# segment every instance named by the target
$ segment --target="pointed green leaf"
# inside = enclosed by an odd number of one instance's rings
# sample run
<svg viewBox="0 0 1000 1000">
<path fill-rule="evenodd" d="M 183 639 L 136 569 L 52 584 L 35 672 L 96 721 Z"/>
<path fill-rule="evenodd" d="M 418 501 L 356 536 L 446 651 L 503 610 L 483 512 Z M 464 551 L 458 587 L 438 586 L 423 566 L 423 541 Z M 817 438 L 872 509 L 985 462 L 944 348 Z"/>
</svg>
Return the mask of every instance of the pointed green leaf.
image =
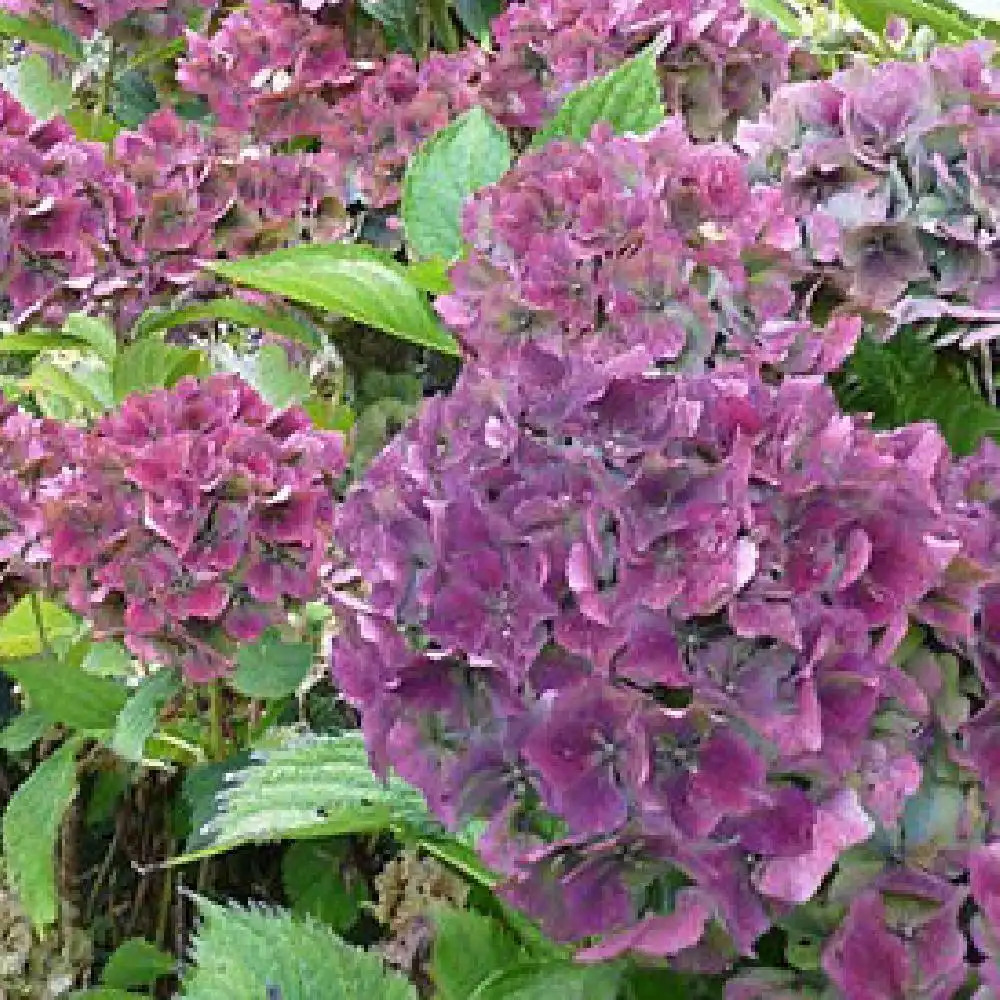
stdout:
<svg viewBox="0 0 1000 1000">
<path fill-rule="evenodd" d="M 842 0 L 843 6 L 871 31 L 884 34 L 889 17 L 903 17 L 913 26 L 925 25 L 933 29 L 939 40 L 945 42 L 971 41 L 981 33 L 981 23 L 946 0 Z"/>
<path fill-rule="evenodd" d="M 785 34 L 794 38 L 800 38 L 803 34 L 803 26 L 798 16 L 784 0 L 745 0 L 746 9 L 761 18 L 771 20 Z"/>
<path fill-rule="evenodd" d="M 101 358 L 108 363 L 112 363 L 117 352 L 117 343 L 114 331 L 106 320 L 81 313 L 74 313 L 67 316 L 63 326 L 64 332 L 84 345 L 88 345 Z"/>
<path fill-rule="evenodd" d="M 402 213 L 407 240 L 411 248 L 421 257 L 439 257 L 452 261 L 460 255 L 463 243 L 461 214 L 464 201 L 476 191 L 499 180 L 511 166 L 511 150 L 506 131 L 497 126 L 480 107 L 475 107 L 427 140 L 410 158 L 405 174 L 402 201 Z"/>
<path fill-rule="evenodd" d="M 69 407 L 69 414 L 80 412 L 88 416 L 96 416 L 106 411 L 111 403 L 110 380 L 106 368 L 102 371 L 66 368 L 54 364 L 46 360 L 36 360 L 29 375 L 22 384 L 33 391 L 44 413 L 50 416 L 64 417 L 69 415 L 59 407 Z"/>
<path fill-rule="evenodd" d="M 239 354 L 226 344 L 220 344 L 212 354 L 217 368 L 238 374 L 245 382 L 255 388 L 269 404 L 279 409 L 304 402 L 311 392 L 311 381 L 307 372 L 289 364 L 287 352 L 278 344 L 266 344 L 253 354 L 247 355 Z"/>
<path fill-rule="evenodd" d="M 503 0 L 455 0 L 454 6 L 462 25 L 469 34 L 478 40 L 482 39 L 489 31 L 491 20 L 499 14 L 503 8 Z"/>
<path fill-rule="evenodd" d="M 294 693 L 308 672 L 313 660 L 313 649 L 310 643 L 286 643 L 272 630 L 267 630 L 257 641 L 241 646 L 237 655 L 237 668 L 231 680 L 235 688 L 249 697 L 263 699 L 284 697 Z"/>
<path fill-rule="evenodd" d="M 552 1000 L 557 997 L 561 1000 L 616 1000 L 622 978 L 622 969 L 617 966 L 606 965 L 586 966 L 563 961 L 521 963 L 489 976 L 468 996 L 468 1000 Z"/>
<path fill-rule="evenodd" d="M 19 62 L 14 83 L 14 95 L 18 100 L 32 115 L 41 120 L 47 120 L 60 114 L 69 108 L 72 102 L 72 87 L 70 81 L 64 78 L 54 78 L 44 57 L 36 52 L 26 56 Z"/>
<path fill-rule="evenodd" d="M 37 928 L 54 923 L 58 913 L 54 866 L 55 843 L 64 813 L 77 794 L 76 761 L 76 742 L 70 741 L 39 765 L 13 795 L 4 814 L 2 834 L 5 866 L 26 913 Z"/>
<path fill-rule="evenodd" d="M 0 11 L 0 36 L 11 38 L 40 45 L 61 53 L 76 61 L 83 58 L 83 50 L 79 41 L 70 31 L 37 18 L 26 18 L 4 11 Z"/>
<path fill-rule="evenodd" d="M 382 252 L 359 244 L 338 243 L 305 245 L 230 262 L 212 262 L 209 269 L 231 281 L 346 317 L 418 345 L 454 355 L 459 353 L 457 343 L 440 325 L 423 291 L 409 280 L 407 269 Z"/>
<path fill-rule="evenodd" d="M 201 921 L 191 947 L 193 966 L 183 980 L 179 1000 L 236 1000 L 277 996 L 286 1000 L 416 1000 L 416 990 L 402 975 L 388 970 L 379 956 L 346 944 L 329 929 L 309 918 L 299 919 L 282 910 L 270 911 L 259 908 L 224 907 L 200 898 L 197 902 Z"/>
<path fill-rule="evenodd" d="M 34 656 L 42 652 L 43 644 L 32 596 L 28 595 L 23 598 L 0 619 L 0 659 Z M 38 599 L 38 616 L 47 641 L 54 646 L 70 638 L 78 632 L 80 625 L 77 619 L 62 607 L 46 600 Z"/>
<path fill-rule="evenodd" d="M 174 309 L 151 308 L 142 314 L 137 321 L 133 332 L 139 338 L 189 324 L 208 320 L 229 322 L 246 327 L 268 330 L 288 338 L 315 346 L 318 341 L 317 334 L 312 326 L 286 310 L 281 311 L 265 308 L 233 298 L 224 298 L 195 303 Z"/>
<path fill-rule="evenodd" d="M 105 987 L 121 989 L 136 987 L 152 986 L 160 978 L 171 974 L 175 971 L 176 963 L 173 957 L 151 943 L 141 938 L 133 938 L 123 942 L 109 958 L 101 976 L 101 982 Z"/>
<path fill-rule="evenodd" d="M 454 909 L 442 906 L 434 916 L 435 932 L 430 970 L 437 992 L 438 1000 L 467 1000 L 485 980 L 518 963 L 523 958 L 523 950 L 519 942 L 498 922 L 475 911 Z"/>
<path fill-rule="evenodd" d="M 293 913 L 298 916 L 311 916 L 339 932 L 348 931 L 357 921 L 361 907 L 368 898 L 367 886 L 363 877 L 343 864 L 347 840 L 328 839 L 317 841 L 298 841 L 289 845 L 282 859 L 282 883 Z"/>
<path fill-rule="evenodd" d="M 554 117 L 534 138 L 531 148 L 536 148 L 553 139 L 562 138 L 580 142 L 588 137 L 594 125 L 601 122 L 609 123 L 617 134 L 631 133 L 640 134 L 650 131 L 664 120 L 665 114 L 654 52 L 647 49 L 610 72 L 590 82 L 568 95 Z"/>
<path fill-rule="evenodd" d="M 181 686 L 175 673 L 170 670 L 161 670 L 144 680 L 137 690 L 130 696 L 117 718 L 111 742 L 111 749 L 126 761 L 138 762 L 143 759 L 146 741 L 153 735 L 162 707 L 181 690 Z"/>
<path fill-rule="evenodd" d="M 118 715 L 124 707 L 127 696 L 125 689 L 115 682 L 87 674 L 78 668 L 48 656 L 42 655 L 29 659 L 8 660 L 1 663 L 2 670 L 18 682 L 27 695 L 31 709 L 40 713 L 53 723 L 59 723 L 74 729 L 93 732 L 113 729 Z"/>
<path fill-rule="evenodd" d="M 147 392 L 172 385 L 185 375 L 201 373 L 205 366 L 205 356 L 198 350 L 167 344 L 158 339 L 146 338 L 133 343 L 116 358 L 113 373 L 113 384 L 115 399 L 120 402 L 133 392 Z"/>
<path fill-rule="evenodd" d="M 10 334 L 0 337 L 0 354 L 35 354 L 45 350 L 78 350 L 82 347 L 79 339 L 66 333 L 26 332 Z"/>
<path fill-rule="evenodd" d="M 17 753 L 26 751 L 50 728 L 51 724 L 45 716 L 36 711 L 29 710 L 22 712 L 9 722 L 0 732 L 0 749 L 8 752 Z"/>
</svg>

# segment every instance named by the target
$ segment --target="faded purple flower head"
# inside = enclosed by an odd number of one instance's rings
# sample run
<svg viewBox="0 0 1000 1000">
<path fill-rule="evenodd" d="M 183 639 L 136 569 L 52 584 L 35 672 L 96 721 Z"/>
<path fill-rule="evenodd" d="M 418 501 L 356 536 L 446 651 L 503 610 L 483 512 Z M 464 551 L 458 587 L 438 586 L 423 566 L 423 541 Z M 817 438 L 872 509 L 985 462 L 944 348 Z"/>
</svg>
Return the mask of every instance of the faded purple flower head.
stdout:
<svg viewBox="0 0 1000 1000">
<path fill-rule="evenodd" d="M 287 608 L 317 597 L 320 569 L 328 558 L 332 512 L 331 481 L 343 469 L 344 455 L 340 435 L 314 431 L 301 410 L 274 411 L 236 377 L 218 375 L 201 383 L 185 378 L 172 389 L 129 398 L 117 413 L 103 419 L 84 440 L 72 474 L 45 507 L 45 530 L 50 539 L 52 571 L 74 609 L 94 622 L 98 633 L 121 633 L 134 654 L 158 662 L 180 665 L 191 680 L 207 680 L 229 670 L 235 642 L 252 641 Z"/>
</svg>

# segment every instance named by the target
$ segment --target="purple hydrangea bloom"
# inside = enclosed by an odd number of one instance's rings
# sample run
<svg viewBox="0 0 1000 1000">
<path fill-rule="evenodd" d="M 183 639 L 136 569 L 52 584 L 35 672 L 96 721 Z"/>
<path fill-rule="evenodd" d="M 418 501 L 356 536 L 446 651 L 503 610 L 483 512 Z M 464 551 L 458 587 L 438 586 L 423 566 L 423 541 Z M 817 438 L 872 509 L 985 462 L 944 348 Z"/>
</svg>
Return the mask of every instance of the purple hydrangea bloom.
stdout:
<svg viewBox="0 0 1000 1000">
<path fill-rule="evenodd" d="M 321 569 L 328 558 L 332 509 L 329 482 L 343 467 L 343 446 L 339 435 L 314 431 L 301 410 L 274 411 L 236 377 L 218 375 L 200 384 L 185 378 L 172 389 L 129 398 L 118 412 L 103 419 L 83 440 L 72 467 L 44 505 L 44 529 L 51 546 L 51 573 L 73 609 L 93 621 L 98 634 L 121 634 L 136 656 L 181 667 L 191 680 L 204 681 L 229 671 L 236 642 L 253 640 L 287 608 L 317 597 Z"/>
</svg>

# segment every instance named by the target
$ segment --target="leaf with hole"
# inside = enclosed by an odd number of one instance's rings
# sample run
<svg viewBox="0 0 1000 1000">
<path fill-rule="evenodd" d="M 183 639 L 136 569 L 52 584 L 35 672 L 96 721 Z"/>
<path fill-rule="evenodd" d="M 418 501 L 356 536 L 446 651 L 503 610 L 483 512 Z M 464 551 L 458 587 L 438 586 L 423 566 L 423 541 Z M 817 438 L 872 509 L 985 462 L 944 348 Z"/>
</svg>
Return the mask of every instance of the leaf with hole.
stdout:
<svg viewBox="0 0 1000 1000">
<path fill-rule="evenodd" d="M 175 865 L 196 858 L 218 854 L 244 844 L 344 834 L 370 834 L 390 829 L 415 829 L 430 823 L 424 799 L 418 791 L 394 776 L 385 783 L 372 772 L 361 733 L 354 731 L 335 736 L 293 736 L 274 748 L 255 751 L 252 763 L 229 774 L 227 782 L 217 794 L 216 813 L 201 824 L 187 845 L 188 853 L 172 860 Z"/>
</svg>

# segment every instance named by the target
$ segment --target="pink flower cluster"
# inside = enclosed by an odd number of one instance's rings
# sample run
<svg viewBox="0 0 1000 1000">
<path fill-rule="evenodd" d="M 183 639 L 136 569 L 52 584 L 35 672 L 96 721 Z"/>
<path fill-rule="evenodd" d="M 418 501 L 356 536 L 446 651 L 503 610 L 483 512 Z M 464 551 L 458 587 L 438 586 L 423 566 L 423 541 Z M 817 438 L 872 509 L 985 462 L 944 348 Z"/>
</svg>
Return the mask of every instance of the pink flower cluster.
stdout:
<svg viewBox="0 0 1000 1000">
<path fill-rule="evenodd" d="M 175 388 L 129 398 L 118 412 L 103 419 L 89 433 L 34 420 L 16 411 L 5 413 L 0 429 L 4 450 L 0 467 L 0 556 L 46 563 L 48 585 L 94 626 L 96 634 L 121 636 L 135 656 L 180 668 L 191 681 L 204 681 L 229 672 L 237 644 L 254 640 L 270 625 L 282 620 L 287 609 L 319 596 L 321 571 L 327 561 L 333 512 L 331 483 L 345 468 L 343 442 L 339 434 L 315 431 L 302 410 L 274 411 L 235 376 L 216 375 L 201 383 L 185 378 Z"/>
<path fill-rule="evenodd" d="M 862 327 L 858 319 L 835 314 L 822 328 L 812 323 L 796 297 L 786 253 L 798 244 L 798 230 L 773 211 L 782 194 L 774 187 L 751 187 L 744 159 L 724 143 L 694 144 L 689 138 L 677 117 L 641 139 L 616 138 L 600 127 L 584 145 L 556 142 L 523 157 L 503 179 L 466 203 L 464 235 L 471 252 L 451 270 L 454 292 L 437 298 L 437 309 L 471 352 L 485 361 L 527 338 L 638 369 L 662 362 L 692 370 L 703 367 L 710 358 L 716 367 L 777 367 L 797 373 L 834 371 L 851 351 Z"/>
<path fill-rule="evenodd" d="M 252 157 L 240 151 L 234 136 L 206 135 L 168 110 L 155 113 L 139 130 L 118 135 L 110 159 L 100 144 L 78 141 L 65 121 L 35 122 L 12 97 L 0 90 L 0 291 L 6 297 L 8 317 L 16 324 L 32 322 L 58 326 L 70 311 L 102 312 L 123 329 L 150 303 L 205 280 L 201 264 L 222 252 L 280 244 L 304 211 L 320 217 L 331 194 L 322 168 L 312 156 L 268 153 Z M 329 232 L 340 232 L 337 220 Z"/>
<path fill-rule="evenodd" d="M 820 330 L 810 320 L 799 260 L 806 236 L 786 210 L 786 182 L 751 183 L 745 160 L 723 144 L 693 145 L 674 120 L 646 137 L 618 139 L 599 129 L 581 146 L 558 142 L 523 157 L 504 179 L 469 200 L 464 221 L 471 254 L 452 269 L 454 290 L 437 304 L 474 356 L 450 396 L 427 401 L 418 418 L 376 459 L 338 512 L 336 530 L 350 580 L 338 597 L 346 621 L 332 658 L 334 678 L 361 714 L 372 760 L 417 784 L 446 824 L 486 820 L 480 851 L 506 879 L 502 892 L 558 939 L 581 943 L 584 962 L 632 952 L 727 977 L 727 1000 L 803 996 L 825 984 L 849 1000 L 952 997 L 969 980 L 990 989 L 1000 936 L 995 903 L 1000 794 L 1000 447 L 955 462 L 934 427 L 920 424 L 881 434 L 840 411 L 821 378 L 849 353 L 862 321 L 844 312 Z M 770 931 L 781 941 L 814 940 L 818 954 L 810 967 L 758 968 L 754 947 Z"/>
<path fill-rule="evenodd" d="M 337 31 L 320 25 L 305 11 L 263 0 L 252 0 L 245 9 L 229 16 L 211 38 L 189 33 L 189 55 L 181 64 L 177 79 L 187 91 L 205 97 L 221 126 L 246 131 L 259 142 L 274 144 L 305 136 L 318 140 L 348 204 L 359 199 L 376 208 L 394 204 L 405 162 L 415 147 L 459 113 L 478 103 L 506 126 L 538 128 L 573 87 L 621 62 L 659 32 L 669 32 L 670 41 L 662 64 L 673 82 L 668 96 L 674 110 L 692 107 L 702 135 L 715 135 L 738 114 L 750 114 L 784 77 L 788 51 L 775 30 L 745 13 L 734 0 L 715 1 L 708 10 L 687 0 L 660 0 L 614 5 L 576 0 L 550 0 L 542 5 L 515 4 L 494 23 L 495 47 L 489 54 L 475 44 L 454 55 L 434 54 L 418 67 L 410 57 L 396 54 L 384 62 L 351 60 Z"/>
</svg>

